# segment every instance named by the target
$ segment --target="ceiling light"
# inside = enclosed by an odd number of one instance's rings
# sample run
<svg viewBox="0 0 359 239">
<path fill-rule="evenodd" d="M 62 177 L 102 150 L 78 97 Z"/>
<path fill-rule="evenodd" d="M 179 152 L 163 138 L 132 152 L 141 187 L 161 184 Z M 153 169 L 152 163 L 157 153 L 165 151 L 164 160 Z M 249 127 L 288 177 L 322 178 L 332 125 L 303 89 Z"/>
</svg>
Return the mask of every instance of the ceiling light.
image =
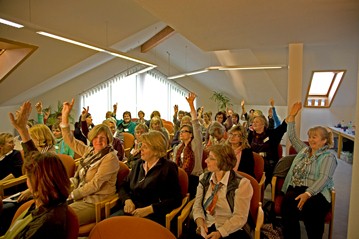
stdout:
<svg viewBox="0 0 359 239">
<path fill-rule="evenodd" d="M 100 48 L 83 43 L 73 40 L 63 37 L 49 33 L 41 31 L 36 32 L 41 35 L 49 37 L 55 39 L 59 40 L 73 44 L 87 48 L 97 51 L 102 52 L 106 51 L 105 50 Z"/>
<path fill-rule="evenodd" d="M 4 24 L 17 28 L 23 28 L 24 26 L 20 24 L 13 22 L 0 18 L 0 23 Z"/>
<path fill-rule="evenodd" d="M 281 65 L 271 65 L 273 66 L 267 65 L 263 65 L 261 66 L 220 66 L 219 65 L 218 70 L 263 70 L 276 69 L 280 69 L 285 67 L 287 66 Z"/>
<path fill-rule="evenodd" d="M 223 71 L 234 70 L 262 70 L 279 69 L 287 67 L 286 65 L 261 65 L 257 66 L 212 66 L 202 69 L 186 73 L 184 73 L 167 77 L 167 79 L 175 79 L 187 76 L 204 73 L 213 70 L 219 70 Z"/>
<path fill-rule="evenodd" d="M 111 50 L 102 48 L 87 44 L 77 41 L 73 40 L 63 37 L 57 35 L 42 31 L 38 31 L 37 33 L 44 36 L 59 40 L 76 45 L 87 48 L 97 51 L 106 53 L 111 55 L 131 61 L 149 66 L 153 68 L 157 67 L 156 65 L 137 59 L 126 55 L 123 53 L 115 50 Z"/>
<path fill-rule="evenodd" d="M 187 76 L 199 74 L 204 73 L 209 71 L 211 69 L 205 68 L 203 69 L 201 69 L 197 70 L 182 74 L 174 75 L 166 78 L 169 79 L 175 79 Z"/>
</svg>

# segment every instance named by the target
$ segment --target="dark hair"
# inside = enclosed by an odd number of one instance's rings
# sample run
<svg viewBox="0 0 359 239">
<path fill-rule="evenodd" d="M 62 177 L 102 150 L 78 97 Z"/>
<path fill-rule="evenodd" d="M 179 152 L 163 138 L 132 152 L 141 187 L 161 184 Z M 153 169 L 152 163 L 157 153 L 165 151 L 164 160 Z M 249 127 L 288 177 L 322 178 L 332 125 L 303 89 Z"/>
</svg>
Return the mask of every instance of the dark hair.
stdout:
<svg viewBox="0 0 359 239">
<path fill-rule="evenodd" d="M 125 115 L 127 114 L 131 117 L 129 118 L 133 118 L 131 116 L 131 112 L 127 111 L 123 112 L 123 119 Z"/>
<path fill-rule="evenodd" d="M 44 205 L 55 205 L 59 203 L 66 202 L 69 195 L 70 189 L 70 181 L 65 168 L 63 164 L 58 155 L 53 153 L 49 152 L 42 154 L 36 151 L 34 151 L 25 157 L 23 168 L 23 173 L 26 174 L 30 182 L 33 192 L 32 192 L 35 199 L 39 199 Z"/>
<path fill-rule="evenodd" d="M 216 119 L 218 115 L 222 115 L 223 116 L 223 120 L 222 124 L 226 121 L 227 117 L 225 113 L 222 111 L 218 111 L 220 112 L 217 112 L 215 116 L 215 120 L 218 120 Z"/>
</svg>

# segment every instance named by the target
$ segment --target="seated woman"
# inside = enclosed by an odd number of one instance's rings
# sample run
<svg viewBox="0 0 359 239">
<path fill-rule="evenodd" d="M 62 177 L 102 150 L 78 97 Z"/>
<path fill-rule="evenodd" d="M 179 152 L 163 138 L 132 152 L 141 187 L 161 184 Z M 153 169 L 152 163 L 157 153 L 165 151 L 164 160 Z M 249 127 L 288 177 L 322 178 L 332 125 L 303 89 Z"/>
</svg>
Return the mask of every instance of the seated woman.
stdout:
<svg viewBox="0 0 359 239">
<path fill-rule="evenodd" d="M 213 121 L 209 127 L 208 129 L 208 133 L 209 137 L 208 141 L 206 145 L 208 147 L 212 145 L 220 144 L 224 144 L 225 143 L 228 136 L 227 135 L 226 128 L 220 123 L 216 121 Z"/>
<path fill-rule="evenodd" d="M 235 153 L 236 157 L 236 163 L 233 169 L 233 170 L 237 171 L 241 171 L 246 173 L 254 177 L 255 177 L 254 172 L 254 163 L 253 152 L 248 142 L 246 129 L 242 126 L 238 125 L 233 127 L 229 130 L 228 135 L 227 143 L 231 146 Z"/>
<path fill-rule="evenodd" d="M 294 118 L 302 107 L 301 103 L 295 103 L 292 108 L 290 115 L 287 119 L 288 125 L 288 136 L 292 144 L 298 153 L 295 157 L 283 184 L 282 190 L 285 194 L 281 208 L 284 230 L 284 238 L 300 238 L 300 228 L 299 219 L 303 220 L 307 232 L 308 238 L 323 238 L 325 216 L 330 209 L 331 197 L 330 189 L 334 186 L 333 177 L 337 164 L 335 153 L 329 149 L 333 144 L 333 133 L 324 127 L 319 126 L 309 129 L 308 134 L 308 138 L 309 146 L 303 142 L 296 136 Z"/>
<path fill-rule="evenodd" d="M 197 226 L 197 230 L 191 230 L 192 234 L 189 238 L 219 238 L 223 237 L 231 239 L 246 239 L 250 237 L 243 228 L 247 222 L 253 190 L 249 180 L 237 174 L 233 169 L 236 162 L 236 157 L 232 148 L 228 145 L 214 145 L 209 148 L 209 155 L 206 160 L 208 171 L 200 176 L 200 179 L 193 208 L 193 218 Z M 194 231 L 196 231 L 196 236 Z"/>
<path fill-rule="evenodd" d="M 116 121 L 114 118 L 110 117 L 103 121 L 102 123 L 108 126 L 110 130 L 113 135 L 113 139 L 112 146 L 117 152 L 117 154 L 118 160 L 123 161 L 125 153 L 124 154 L 124 150 L 123 141 L 116 137 L 115 138 L 116 131 L 117 133 L 116 126 Z"/>
<path fill-rule="evenodd" d="M 55 146 L 56 140 L 48 126 L 41 124 L 35 124 L 30 129 L 26 128 L 26 134 L 29 134 L 29 139 L 27 140 L 20 134 L 23 144 L 22 144 L 24 152 L 27 150 L 29 151 L 27 147 L 27 143 L 31 143 L 31 150 L 36 151 L 36 150 L 42 153 L 50 152 L 55 153 Z M 16 202 L 8 202 L 4 203 L 2 212 L 0 216 L 0 233 L 4 233 L 4 230 L 7 230 L 10 225 L 12 218 L 16 211 L 22 204 L 30 199 L 32 195 L 29 189 L 23 190 L 25 188 L 21 188 L 22 191 Z M 29 103 L 27 104 L 23 104 L 31 110 L 31 104 Z M 20 116 L 21 111 L 17 112 L 17 117 L 27 117 L 25 116 Z M 28 122 L 26 122 L 26 127 L 27 127 Z"/>
<path fill-rule="evenodd" d="M 14 149 L 15 146 L 14 139 L 13 135 L 9 133 L 0 133 L 0 181 L 7 177 L 11 174 L 10 178 L 18 177 L 22 175 L 22 169 L 23 160 L 20 151 Z"/>
<path fill-rule="evenodd" d="M 33 144 L 26 126 L 28 117 L 31 111 L 31 103 L 25 102 L 20 108 L 17 115 L 10 114 L 10 119 L 12 124 L 18 131 L 24 143 L 25 160 L 24 161 L 23 170 L 27 177 L 27 183 L 29 190 L 33 195 L 34 201 L 30 208 L 20 215 L 12 226 L 2 238 L 57 238 L 61 239 L 66 238 L 66 234 L 68 230 L 67 215 L 68 208 L 66 201 L 68 197 L 70 188 L 70 182 L 64 166 L 58 156 L 52 152 L 39 153 Z M 34 146 L 29 148 L 26 146 L 30 144 Z"/>
<path fill-rule="evenodd" d="M 181 143 L 174 148 L 173 157 L 174 161 L 177 165 L 185 170 L 189 177 L 189 189 L 188 189 L 191 198 L 194 198 L 196 192 L 196 188 L 198 184 L 199 176 L 202 172 L 202 159 L 203 149 L 201 129 L 199 122 L 197 118 L 197 113 L 194 107 L 194 101 L 197 96 L 193 93 L 189 93 L 189 97 L 185 99 L 188 101 L 191 111 L 190 111 L 192 119 L 192 125 L 188 124 L 182 124 L 179 131 L 180 133 L 180 137 Z"/>
<path fill-rule="evenodd" d="M 87 129 L 87 132 L 94 127 L 94 126 L 91 114 L 90 113 L 86 113 L 84 116 L 83 114 L 79 116 L 79 121 L 75 123 L 74 136 L 77 139 L 81 141 L 86 145 L 88 144 L 86 131 L 84 132 L 83 133 L 83 129 Z M 84 111 L 88 112 L 88 108 L 84 108 Z M 62 119 L 61 120 L 62 122 Z"/>
<path fill-rule="evenodd" d="M 115 119 L 117 120 L 117 131 L 118 129 L 119 133 L 126 132 L 130 133 L 134 135 L 134 131 L 136 124 L 137 123 L 133 122 L 132 121 L 131 113 L 129 111 L 125 111 L 124 113 L 123 111 L 123 119 L 119 120 Z"/>
<path fill-rule="evenodd" d="M 64 140 L 76 153 L 82 156 L 78 167 L 74 177 L 70 179 L 74 187 L 68 199 L 72 199 L 75 201 L 70 205 L 74 210 L 78 217 L 80 225 L 86 224 L 94 222 L 96 218 L 95 213 L 95 203 L 115 194 L 116 190 L 116 183 L 119 166 L 118 159 L 112 146 L 113 136 L 108 126 L 103 124 L 96 125 L 88 134 L 88 138 L 93 146 L 89 146 L 85 145 L 80 141 L 74 138 L 69 126 L 69 116 L 75 101 L 72 99 L 71 103 L 67 102 L 63 103 L 61 128 Z"/>
<path fill-rule="evenodd" d="M 119 206 L 123 209 L 114 213 L 113 216 L 123 215 L 126 214 L 150 219 L 160 224 L 165 225 L 165 215 L 181 205 L 182 198 L 178 175 L 178 168 L 176 164 L 164 158 L 166 156 L 167 142 L 162 133 L 155 131 L 141 134 L 141 160 L 136 161 L 130 173 L 121 186 L 119 194 L 121 202 Z"/>
<path fill-rule="evenodd" d="M 61 129 L 59 125 L 61 124 L 58 122 L 54 123 L 51 128 L 53 134 L 56 139 L 55 149 L 57 154 L 63 154 L 71 156 L 73 159 L 75 155 L 75 154 L 73 150 L 64 142 L 62 135 Z"/>
<path fill-rule="evenodd" d="M 139 124 L 135 126 L 135 142 L 132 148 L 131 148 L 129 156 L 126 163 L 129 167 L 130 168 L 132 168 L 136 160 L 140 159 L 141 157 L 141 144 L 142 146 L 141 137 L 140 137 L 143 133 L 147 133 L 149 130 L 146 124 L 142 123 Z"/>
<path fill-rule="evenodd" d="M 157 116 L 155 116 L 151 118 L 150 123 L 149 131 L 158 131 L 162 133 L 165 137 L 169 145 L 170 136 L 168 130 L 163 126 L 163 122 L 162 119 Z"/>
</svg>

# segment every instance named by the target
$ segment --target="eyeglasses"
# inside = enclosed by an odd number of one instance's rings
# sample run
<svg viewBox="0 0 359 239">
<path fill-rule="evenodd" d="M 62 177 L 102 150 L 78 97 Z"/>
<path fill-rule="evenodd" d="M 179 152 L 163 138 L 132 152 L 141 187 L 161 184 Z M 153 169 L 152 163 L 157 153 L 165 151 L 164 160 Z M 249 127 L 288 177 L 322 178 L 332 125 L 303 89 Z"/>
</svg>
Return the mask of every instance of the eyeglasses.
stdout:
<svg viewBox="0 0 359 239">
<path fill-rule="evenodd" d="M 180 133 L 192 133 L 190 131 L 186 130 L 180 130 Z"/>
</svg>

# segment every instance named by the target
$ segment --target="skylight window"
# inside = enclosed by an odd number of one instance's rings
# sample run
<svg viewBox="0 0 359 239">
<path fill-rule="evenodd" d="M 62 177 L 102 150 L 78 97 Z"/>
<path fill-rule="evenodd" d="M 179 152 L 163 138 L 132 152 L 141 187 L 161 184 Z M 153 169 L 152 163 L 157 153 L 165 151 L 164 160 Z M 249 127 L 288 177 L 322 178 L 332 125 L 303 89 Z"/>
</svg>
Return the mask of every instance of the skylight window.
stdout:
<svg viewBox="0 0 359 239">
<path fill-rule="evenodd" d="M 330 70 L 326 71 L 313 71 L 310 84 L 308 90 L 305 103 L 305 107 L 323 108 L 327 108 L 331 106 L 332 101 L 333 101 L 337 91 L 346 71 L 347 70 Z"/>
</svg>

